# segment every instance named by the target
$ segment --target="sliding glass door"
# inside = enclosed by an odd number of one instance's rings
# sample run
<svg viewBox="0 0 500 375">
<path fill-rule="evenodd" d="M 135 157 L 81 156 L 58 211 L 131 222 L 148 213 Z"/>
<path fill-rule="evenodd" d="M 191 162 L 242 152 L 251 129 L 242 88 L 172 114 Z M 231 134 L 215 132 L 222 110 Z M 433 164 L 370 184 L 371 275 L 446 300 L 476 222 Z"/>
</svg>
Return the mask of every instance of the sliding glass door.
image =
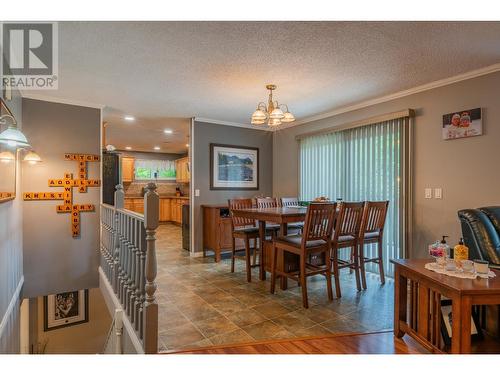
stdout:
<svg viewBox="0 0 500 375">
<path fill-rule="evenodd" d="M 406 118 L 402 118 L 369 125 L 357 127 L 329 133 L 309 136 L 300 140 L 300 192 L 302 200 L 311 200 L 320 196 L 325 196 L 333 200 L 340 198 L 346 201 L 372 201 L 389 200 L 389 206 L 384 234 L 384 265 L 387 275 L 393 276 L 393 268 L 388 259 L 403 257 L 403 227 L 404 223 L 403 210 L 403 180 L 405 163 L 403 150 Z M 365 245 L 365 256 L 372 257 L 376 255 L 376 245 Z M 379 272 L 376 264 L 370 263 L 366 270 L 373 272 Z"/>
</svg>

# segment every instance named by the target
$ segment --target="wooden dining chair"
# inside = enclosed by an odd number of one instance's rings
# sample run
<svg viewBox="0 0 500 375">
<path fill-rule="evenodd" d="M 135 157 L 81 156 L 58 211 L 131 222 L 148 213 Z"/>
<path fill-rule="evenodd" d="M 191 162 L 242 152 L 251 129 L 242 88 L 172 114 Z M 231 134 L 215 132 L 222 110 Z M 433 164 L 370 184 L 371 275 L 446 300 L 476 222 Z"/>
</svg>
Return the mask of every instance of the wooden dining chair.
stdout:
<svg viewBox="0 0 500 375">
<path fill-rule="evenodd" d="M 339 209 L 332 241 L 331 256 L 330 256 L 332 271 L 335 281 L 336 298 L 341 298 L 340 278 L 339 271 L 344 268 L 348 268 L 354 270 L 357 290 L 361 291 L 358 245 L 358 240 L 363 212 L 364 206 L 364 202 L 342 202 Z M 351 252 L 349 260 L 344 260 L 339 258 L 339 250 L 345 248 L 350 248 Z"/>
<path fill-rule="evenodd" d="M 278 206 L 278 200 L 275 198 L 265 197 L 267 198 L 261 197 L 257 197 L 256 200 L 256 204 L 258 208 L 277 208 Z M 272 234 L 273 236 L 277 235 L 277 234 L 280 229 L 280 224 L 271 222 L 267 222 L 266 225 L 266 230 Z"/>
<path fill-rule="evenodd" d="M 336 203 L 311 203 L 308 207 L 305 220 L 304 230 L 302 235 L 279 236 L 273 240 L 273 251 L 271 261 L 271 269 L 272 273 L 271 284 L 271 293 L 275 294 L 276 279 L 278 275 L 290 278 L 300 282 L 302 290 L 302 299 L 304 308 L 308 308 L 307 285 L 306 278 L 313 275 L 322 274 L 326 277 L 328 297 L 331 301 L 333 298 L 330 263 L 326 261 L 324 265 L 314 265 L 307 262 L 309 256 L 313 253 L 323 253 L 327 260 L 330 251 L 333 228 L 336 212 Z M 298 255 L 300 260 L 299 271 L 288 272 L 277 270 L 277 256 L 279 248 L 283 251 Z"/>
<path fill-rule="evenodd" d="M 283 197 L 279 200 L 281 208 L 282 207 L 299 206 L 299 201 L 298 197 Z M 300 232 L 298 233 L 301 233 L 303 229 L 304 223 L 302 222 L 297 222 L 295 223 L 289 223 L 288 226 L 288 230 L 295 230 Z"/>
<path fill-rule="evenodd" d="M 255 255 L 258 251 L 259 228 L 257 226 L 255 220 L 241 217 L 234 215 L 233 210 L 238 209 L 253 208 L 252 199 L 230 199 L 228 202 L 231 218 L 232 228 L 232 247 L 231 270 L 232 274 L 234 272 L 235 264 L 235 259 L 244 259 L 246 263 L 247 282 L 251 282 L 251 268 L 257 267 Z M 244 256 L 237 255 L 236 244 L 237 237 L 243 239 L 245 244 L 245 252 Z M 250 240 L 253 239 L 254 243 L 253 254 L 254 252 L 254 261 L 252 265 L 250 259 L 251 255 Z"/>
<path fill-rule="evenodd" d="M 372 262 L 378 264 L 381 284 L 385 284 L 385 279 L 383 263 L 383 235 L 386 219 L 389 201 L 367 201 L 365 203 L 363 216 L 361 224 L 358 242 L 359 248 L 359 260 L 362 285 L 363 289 L 367 288 L 366 283 L 365 264 Z M 377 256 L 373 258 L 368 258 L 364 256 L 364 245 L 375 243 L 377 244 Z"/>
</svg>

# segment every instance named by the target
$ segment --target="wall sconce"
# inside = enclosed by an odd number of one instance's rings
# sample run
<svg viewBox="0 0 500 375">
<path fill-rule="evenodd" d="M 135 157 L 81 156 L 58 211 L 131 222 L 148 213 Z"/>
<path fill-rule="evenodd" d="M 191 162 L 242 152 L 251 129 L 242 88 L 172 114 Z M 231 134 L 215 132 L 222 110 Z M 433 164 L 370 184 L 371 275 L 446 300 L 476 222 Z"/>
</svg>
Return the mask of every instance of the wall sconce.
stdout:
<svg viewBox="0 0 500 375">
<path fill-rule="evenodd" d="M 12 152 L 8 151 L 2 151 L 4 152 L 0 152 L 0 162 L 5 163 L 9 163 L 15 161 L 15 156 Z"/>
<path fill-rule="evenodd" d="M 28 163 L 33 165 L 41 162 L 42 160 L 39 155 L 35 152 L 34 151 L 30 151 L 24 156 L 23 161 L 28 162 Z"/>
<path fill-rule="evenodd" d="M 17 123 L 14 117 L 8 114 L 7 114 L 0 117 L 0 125 L 4 125 L 7 124 L 7 120 L 10 120 L 12 124 L 5 130 L 0 133 L 0 142 L 12 147 L 21 148 L 29 148 L 30 146 L 27 139 L 23 133 L 17 128 Z"/>
</svg>

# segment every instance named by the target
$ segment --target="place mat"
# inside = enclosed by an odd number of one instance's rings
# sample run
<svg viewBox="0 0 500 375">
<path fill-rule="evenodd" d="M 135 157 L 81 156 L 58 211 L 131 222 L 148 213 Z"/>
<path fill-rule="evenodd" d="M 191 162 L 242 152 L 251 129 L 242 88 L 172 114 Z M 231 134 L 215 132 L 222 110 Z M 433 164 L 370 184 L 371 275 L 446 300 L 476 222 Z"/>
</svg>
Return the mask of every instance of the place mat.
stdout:
<svg viewBox="0 0 500 375">
<path fill-rule="evenodd" d="M 488 274 L 480 274 L 475 272 L 471 273 L 468 273 L 457 270 L 455 271 L 449 271 L 445 270 L 442 266 L 435 263 L 427 263 L 424 268 L 440 274 L 444 274 L 448 276 L 466 279 L 476 279 L 477 277 L 485 279 L 492 278 L 496 276 L 496 274 L 490 270 Z"/>
</svg>

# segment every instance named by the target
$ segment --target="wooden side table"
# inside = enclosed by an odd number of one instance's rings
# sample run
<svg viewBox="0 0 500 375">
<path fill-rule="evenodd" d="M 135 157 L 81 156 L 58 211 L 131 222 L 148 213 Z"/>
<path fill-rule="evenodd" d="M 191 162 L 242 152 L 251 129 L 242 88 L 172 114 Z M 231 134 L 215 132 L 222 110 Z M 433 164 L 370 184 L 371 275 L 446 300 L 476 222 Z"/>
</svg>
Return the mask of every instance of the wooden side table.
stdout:
<svg viewBox="0 0 500 375">
<path fill-rule="evenodd" d="M 461 279 L 433 272 L 424 268 L 425 264 L 433 261 L 426 259 L 415 259 L 413 260 L 391 260 L 395 267 L 394 333 L 398 338 L 408 334 L 431 352 L 442 352 L 443 348 L 441 334 L 441 296 L 448 297 L 452 302 L 452 320 L 451 353 L 458 354 L 466 354 L 471 352 L 471 318 L 473 305 L 500 305 L 500 273 L 495 271 L 496 277 L 489 279 Z"/>
</svg>

